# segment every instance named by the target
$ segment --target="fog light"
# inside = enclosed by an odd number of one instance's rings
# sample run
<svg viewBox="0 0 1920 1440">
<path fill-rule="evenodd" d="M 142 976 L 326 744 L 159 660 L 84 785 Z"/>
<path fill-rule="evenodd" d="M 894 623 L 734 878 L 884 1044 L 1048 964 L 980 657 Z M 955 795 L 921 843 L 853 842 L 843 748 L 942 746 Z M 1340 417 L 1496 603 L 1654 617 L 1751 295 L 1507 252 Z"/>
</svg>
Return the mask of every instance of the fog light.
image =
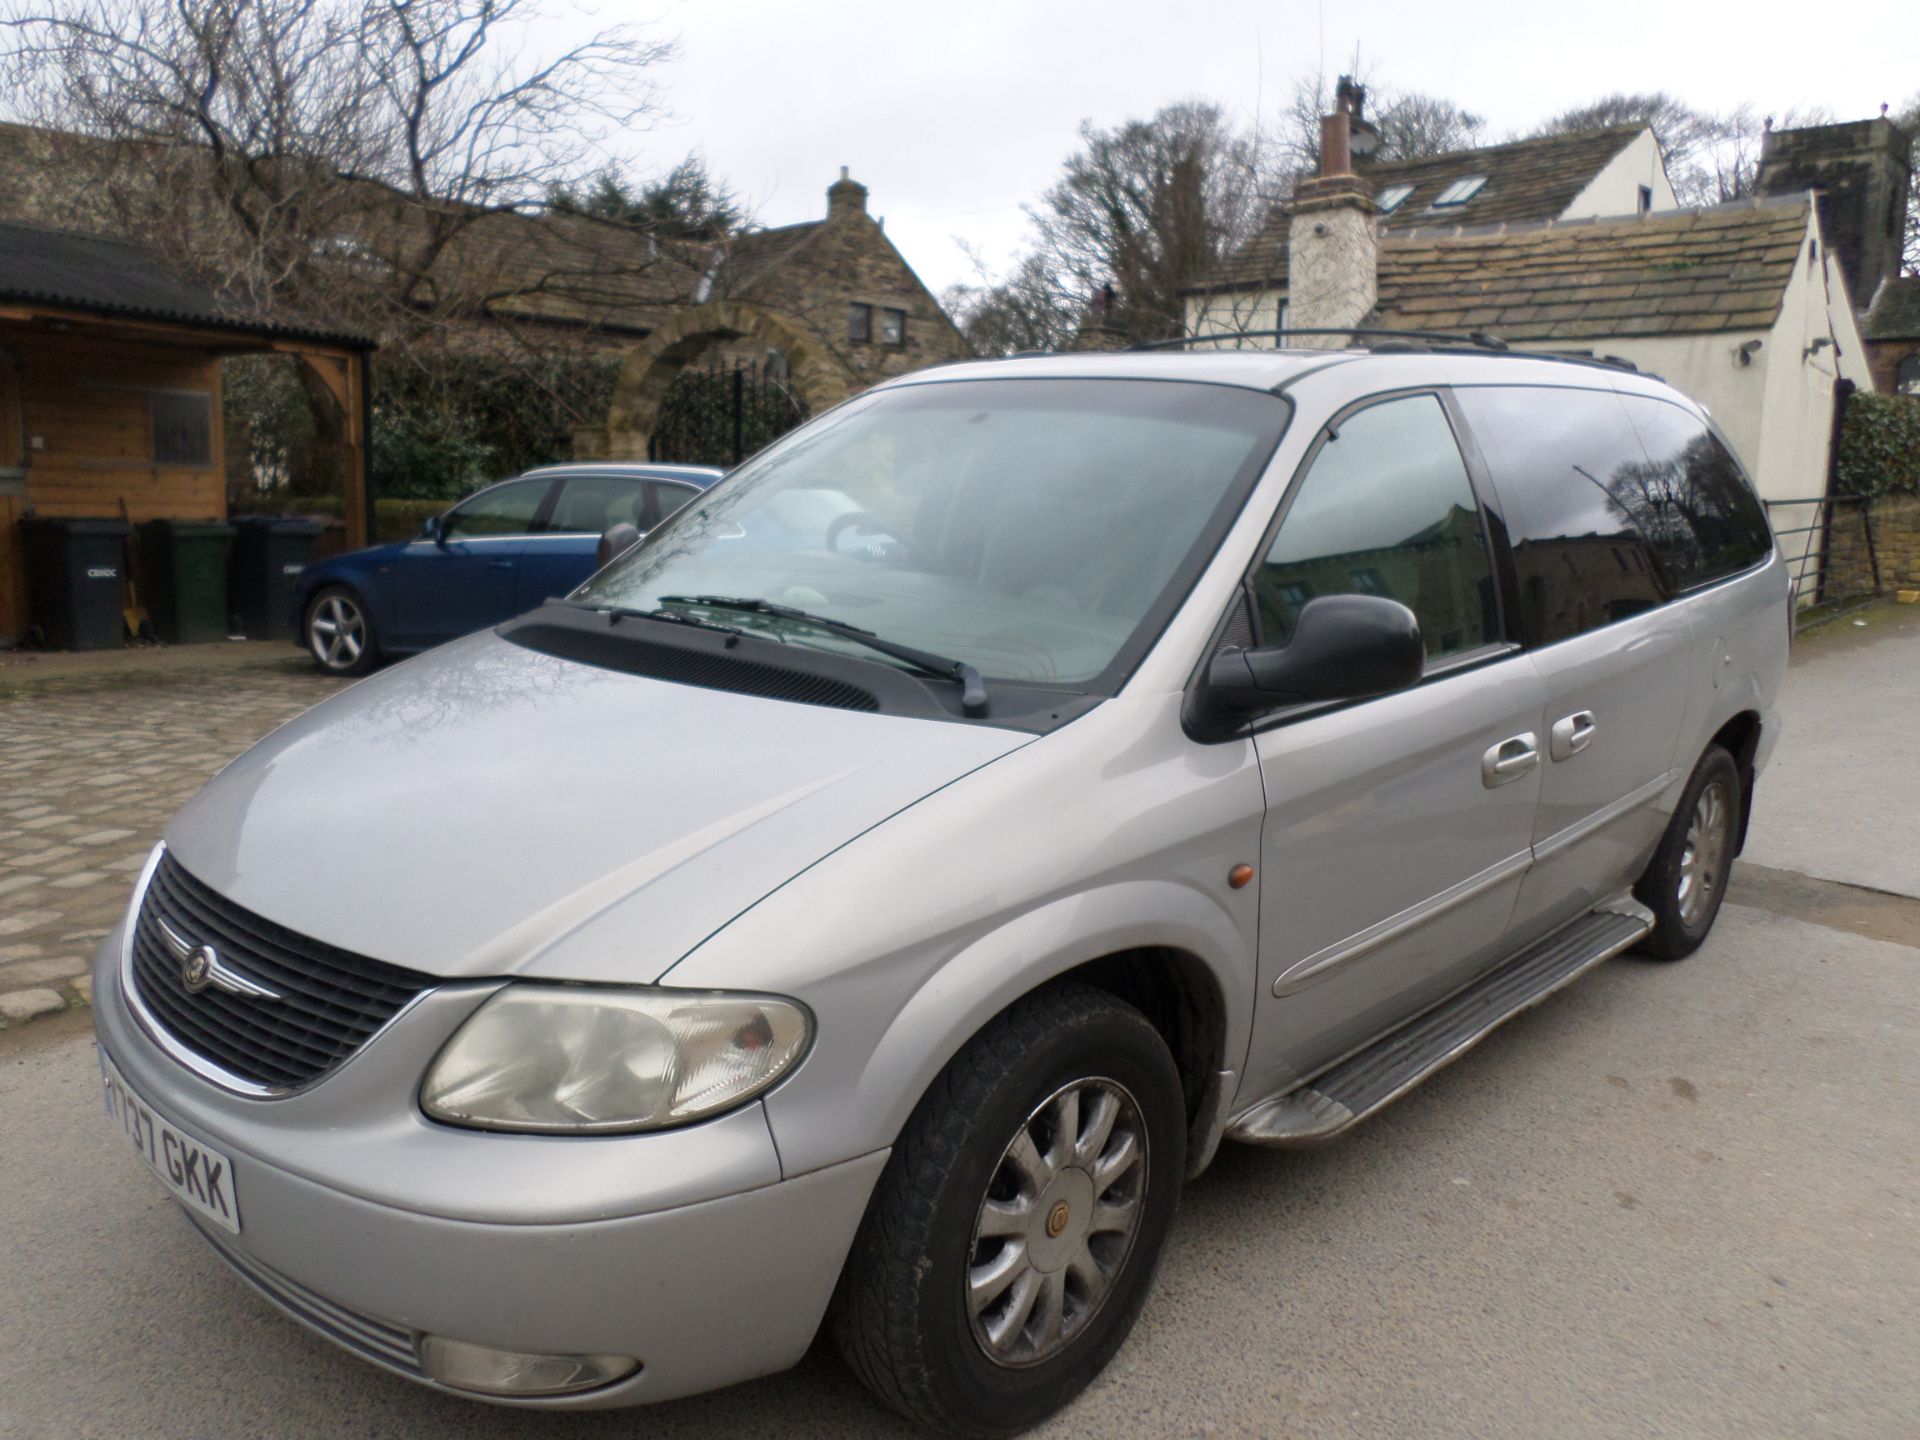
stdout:
<svg viewBox="0 0 1920 1440">
<path fill-rule="evenodd" d="M 565 1394 L 595 1388 L 624 1378 L 641 1368 L 634 1358 L 611 1355 L 548 1355 L 501 1350 L 430 1334 L 421 1336 L 418 1345 L 421 1364 L 432 1378 L 452 1387 L 479 1393 L 508 1396 Z"/>
</svg>

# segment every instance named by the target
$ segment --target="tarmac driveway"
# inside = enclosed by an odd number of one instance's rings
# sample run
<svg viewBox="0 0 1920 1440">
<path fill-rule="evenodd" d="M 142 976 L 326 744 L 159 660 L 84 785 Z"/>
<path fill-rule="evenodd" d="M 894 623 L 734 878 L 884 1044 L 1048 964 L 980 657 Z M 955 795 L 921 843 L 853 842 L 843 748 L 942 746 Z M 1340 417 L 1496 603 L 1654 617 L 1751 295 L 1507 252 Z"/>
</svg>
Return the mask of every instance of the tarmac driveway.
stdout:
<svg viewBox="0 0 1920 1440">
<path fill-rule="evenodd" d="M 1788 689 L 1788 730 L 1756 813 L 1753 845 L 1711 942 L 1688 963 L 1616 960 L 1520 1021 L 1340 1144 L 1308 1153 L 1228 1148 L 1187 1194 L 1155 1295 L 1136 1334 L 1087 1396 L 1039 1434 L 1371 1437 L 1897 1436 L 1920 1428 L 1920 901 L 1878 892 L 1906 885 L 1920 801 L 1911 716 L 1920 712 L 1920 613 L 1891 609 L 1802 646 Z M 909 1434 L 824 1353 L 786 1375 L 649 1412 L 561 1417 L 485 1409 L 372 1371 L 277 1316 L 219 1266 L 102 1119 L 84 1015 L 74 1013 L 0 1036 L 0 1222 L 7 1234 L 0 1437 L 399 1436 L 528 1440 Z M 85 932 L 108 926 L 162 817 L 233 749 L 321 693 L 308 676 L 258 676 L 204 694 L 151 692 L 0 702 L 0 875 L 40 877 L 0 897 L 0 913 L 49 955 L 83 952 Z"/>
</svg>

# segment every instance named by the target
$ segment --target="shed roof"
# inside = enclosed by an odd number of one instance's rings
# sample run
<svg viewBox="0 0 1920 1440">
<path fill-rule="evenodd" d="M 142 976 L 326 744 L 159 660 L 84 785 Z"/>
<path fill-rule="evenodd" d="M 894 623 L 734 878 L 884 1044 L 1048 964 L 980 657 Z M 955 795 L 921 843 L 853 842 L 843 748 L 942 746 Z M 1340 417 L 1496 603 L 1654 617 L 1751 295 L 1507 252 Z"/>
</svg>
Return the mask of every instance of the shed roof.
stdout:
<svg viewBox="0 0 1920 1440">
<path fill-rule="evenodd" d="M 1872 341 L 1920 339 L 1920 275 L 1885 281 L 1865 321 L 1862 338 Z"/>
<path fill-rule="evenodd" d="M 107 317 L 158 321 L 210 332 L 303 341 L 368 349 L 372 343 L 361 337 L 245 314 L 207 288 L 169 273 L 151 253 L 132 243 L 93 235 L 11 222 L 0 222 L 0 300 L 47 305 Z"/>
</svg>

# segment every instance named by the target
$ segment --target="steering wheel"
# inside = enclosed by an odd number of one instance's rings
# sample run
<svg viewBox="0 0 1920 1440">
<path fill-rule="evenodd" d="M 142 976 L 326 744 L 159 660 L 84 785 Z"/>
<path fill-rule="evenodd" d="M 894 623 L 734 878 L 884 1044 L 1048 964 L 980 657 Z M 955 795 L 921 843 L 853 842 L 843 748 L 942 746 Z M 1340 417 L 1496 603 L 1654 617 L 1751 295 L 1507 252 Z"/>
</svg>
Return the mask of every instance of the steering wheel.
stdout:
<svg viewBox="0 0 1920 1440">
<path fill-rule="evenodd" d="M 841 514 L 830 523 L 825 534 L 825 549 L 836 554 L 843 554 L 839 543 L 842 537 L 851 531 L 891 538 L 898 547 L 897 556 L 887 557 L 873 553 L 860 554 L 853 551 L 851 558 L 861 558 L 871 562 L 884 558 L 906 558 L 909 551 L 908 542 L 890 522 L 872 512 L 861 510 Z"/>
</svg>

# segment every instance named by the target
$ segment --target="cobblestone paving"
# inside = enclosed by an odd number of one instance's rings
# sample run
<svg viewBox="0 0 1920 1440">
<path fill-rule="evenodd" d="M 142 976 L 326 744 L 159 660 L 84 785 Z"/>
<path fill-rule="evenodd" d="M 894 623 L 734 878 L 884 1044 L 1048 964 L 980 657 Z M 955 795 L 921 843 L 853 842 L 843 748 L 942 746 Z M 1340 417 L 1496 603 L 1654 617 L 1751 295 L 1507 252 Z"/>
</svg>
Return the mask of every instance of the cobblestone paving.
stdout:
<svg viewBox="0 0 1920 1440">
<path fill-rule="evenodd" d="M 0 1024 L 14 1024 L 89 1000 L 87 972 L 99 941 L 117 922 L 131 885 L 168 818 L 229 758 L 344 683 L 315 674 L 235 672 L 144 686 L 48 692 L 0 702 Z"/>
</svg>

